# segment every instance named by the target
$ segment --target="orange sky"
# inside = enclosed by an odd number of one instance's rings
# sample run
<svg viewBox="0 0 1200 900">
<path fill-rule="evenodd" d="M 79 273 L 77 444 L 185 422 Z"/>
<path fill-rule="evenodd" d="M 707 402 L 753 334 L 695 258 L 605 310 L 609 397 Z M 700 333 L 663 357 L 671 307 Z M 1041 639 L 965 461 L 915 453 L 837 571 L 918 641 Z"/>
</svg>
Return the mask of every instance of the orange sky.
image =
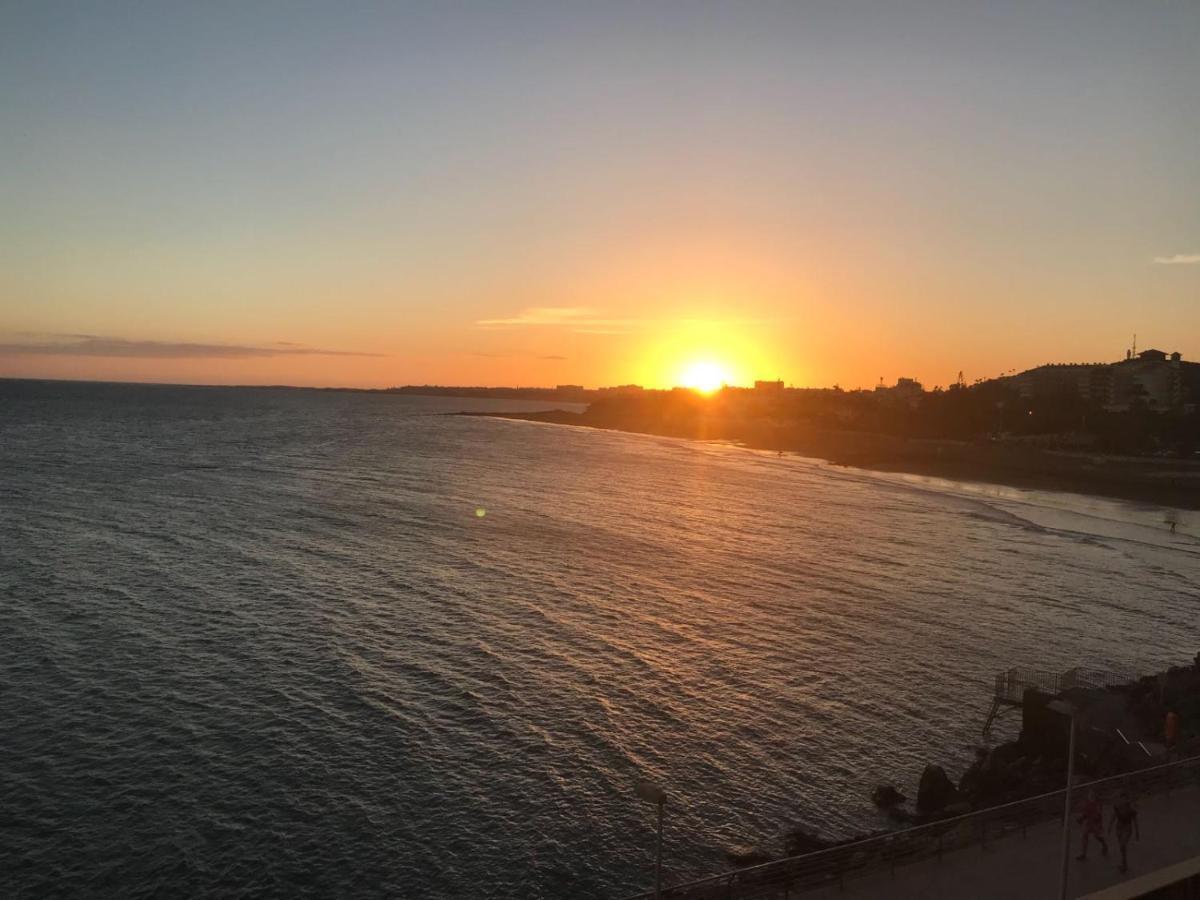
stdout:
<svg viewBox="0 0 1200 900">
<path fill-rule="evenodd" d="M 797 385 L 862 387 L 908 375 L 935 386 L 1055 361 L 1118 359 L 1131 341 L 1200 358 L 1200 185 L 1195 148 L 1198 8 L 1102 10 L 1083 2 L 1067 13 L 965 5 L 953 13 L 900 3 L 879 11 L 671 7 L 574 10 L 517 5 L 504 14 L 359 9 L 308 11 L 277 35 L 263 10 L 146 9 L 53 15 L 35 4 L 10 17 L 0 73 L 7 148 L 0 161 L 0 376 L 380 387 L 407 383 L 673 385 L 690 363 L 710 359 L 739 382 L 778 377 Z"/>
</svg>

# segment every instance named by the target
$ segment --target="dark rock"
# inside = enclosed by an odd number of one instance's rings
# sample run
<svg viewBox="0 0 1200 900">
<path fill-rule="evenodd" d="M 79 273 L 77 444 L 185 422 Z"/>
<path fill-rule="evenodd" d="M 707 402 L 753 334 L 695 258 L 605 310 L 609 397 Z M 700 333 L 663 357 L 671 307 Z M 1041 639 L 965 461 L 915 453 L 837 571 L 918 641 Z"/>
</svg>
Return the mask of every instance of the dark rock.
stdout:
<svg viewBox="0 0 1200 900">
<path fill-rule="evenodd" d="M 1023 754 L 1024 748 L 1018 742 L 999 744 L 989 751 L 983 748 L 977 748 L 975 761 L 964 773 L 957 786 L 959 799 L 968 801 L 974 808 L 985 808 L 1003 803 L 1022 795 L 1030 776 L 1031 760 Z"/>
<path fill-rule="evenodd" d="M 912 823 L 915 819 L 914 814 L 902 806 L 899 805 L 890 807 L 885 811 L 890 820 L 901 823 Z"/>
<path fill-rule="evenodd" d="M 827 849 L 831 844 L 813 833 L 800 828 L 795 828 L 785 836 L 785 852 L 787 856 L 796 856 Z"/>
<path fill-rule="evenodd" d="M 888 784 L 877 785 L 872 794 L 872 799 L 875 805 L 883 809 L 889 809 L 899 805 L 907 801 L 907 798 L 892 785 Z"/>
<path fill-rule="evenodd" d="M 1053 699 L 1052 695 L 1031 688 L 1023 695 L 1022 712 L 1022 724 L 1019 742 L 1031 752 L 1056 758 L 1065 758 L 1068 741 L 1069 719 L 1065 716 L 1050 709 L 1048 704 Z"/>
<path fill-rule="evenodd" d="M 1017 740 L 1000 744 L 988 751 L 985 766 L 1004 767 L 1027 755 L 1025 749 Z"/>
<path fill-rule="evenodd" d="M 958 792 L 942 767 L 930 764 L 925 768 L 920 779 L 917 802 L 919 812 L 924 813 L 938 812 L 958 799 Z"/>
</svg>

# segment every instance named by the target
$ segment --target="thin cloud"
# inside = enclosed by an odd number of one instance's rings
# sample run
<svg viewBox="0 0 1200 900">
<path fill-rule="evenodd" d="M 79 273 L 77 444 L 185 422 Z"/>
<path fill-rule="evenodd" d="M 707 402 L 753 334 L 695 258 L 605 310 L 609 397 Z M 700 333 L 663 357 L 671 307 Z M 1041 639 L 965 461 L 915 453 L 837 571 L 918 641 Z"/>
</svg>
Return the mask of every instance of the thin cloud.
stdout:
<svg viewBox="0 0 1200 900">
<path fill-rule="evenodd" d="M 1160 256 L 1153 259 L 1154 264 L 1171 265 L 1189 265 L 1200 264 L 1200 254 L 1178 254 L 1171 256 Z"/>
<path fill-rule="evenodd" d="M 534 357 L 534 354 L 524 353 L 507 353 L 485 352 L 474 351 L 467 354 L 473 357 L 501 359 L 507 359 L 527 357 Z M 560 355 L 535 355 L 538 360 L 565 361 L 568 357 Z"/>
<path fill-rule="evenodd" d="M 475 324 L 485 327 L 531 325 L 555 325 L 570 324 L 581 319 L 595 316 L 597 311 L 586 307 L 536 307 L 526 309 L 515 317 L 479 320 Z"/>
<path fill-rule="evenodd" d="M 377 357 L 383 354 L 315 348 L 283 342 L 268 346 L 149 341 L 91 335 L 64 334 L 60 335 L 41 335 L 42 340 L 9 342 L 0 343 L 0 355 L 50 355 L 118 358 L 231 359 L 289 356 L 340 356 Z"/>
<path fill-rule="evenodd" d="M 639 326 L 646 323 L 646 319 L 618 319 L 601 317 L 596 309 L 585 307 L 535 307 L 526 309 L 512 317 L 477 320 L 474 325 L 483 329 L 494 330 L 524 327 L 560 328 L 576 334 L 601 335 L 619 335 L 628 334 Z M 786 319 L 734 317 L 721 319 L 688 318 L 677 320 L 681 324 L 727 327 L 740 326 L 770 326 L 790 321 Z"/>
<path fill-rule="evenodd" d="M 614 334 L 625 333 L 625 328 L 633 324 L 635 320 L 623 319 L 607 319 L 598 316 L 598 310 L 586 307 L 532 307 L 524 310 L 516 316 L 504 318 L 477 320 L 475 326 L 486 329 L 499 329 L 519 327 L 552 327 L 565 328 L 575 333 L 593 333 Z"/>
</svg>

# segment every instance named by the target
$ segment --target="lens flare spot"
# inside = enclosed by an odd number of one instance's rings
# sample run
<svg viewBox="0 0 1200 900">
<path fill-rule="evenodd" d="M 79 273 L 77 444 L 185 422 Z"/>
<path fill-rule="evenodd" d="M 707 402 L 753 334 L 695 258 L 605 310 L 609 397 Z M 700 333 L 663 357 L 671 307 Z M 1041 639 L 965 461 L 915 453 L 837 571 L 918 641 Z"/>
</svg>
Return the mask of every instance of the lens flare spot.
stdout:
<svg viewBox="0 0 1200 900">
<path fill-rule="evenodd" d="M 483 518 L 488 513 L 484 507 L 477 507 L 474 512 L 474 515 L 478 518 Z"/>
</svg>

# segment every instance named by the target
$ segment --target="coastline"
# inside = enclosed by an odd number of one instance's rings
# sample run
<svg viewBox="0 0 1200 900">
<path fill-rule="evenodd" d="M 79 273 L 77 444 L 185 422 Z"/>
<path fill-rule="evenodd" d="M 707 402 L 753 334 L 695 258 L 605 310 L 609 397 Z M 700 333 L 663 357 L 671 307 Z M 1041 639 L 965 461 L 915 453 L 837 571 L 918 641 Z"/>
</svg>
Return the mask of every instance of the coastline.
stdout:
<svg viewBox="0 0 1200 900">
<path fill-rule="evenodd" d="M 839 466 L 1031 489 L 1067 492 L 1200 511 L 1200 464 L 1176 460 L 1144 459 L 1055 452 L 1007 444 L 902 438 L 883 434 L 828 430 L 802 425 L 783 425 L 761 421 L 732 421 L 713 418 L 677 423 L 641 418 L 633 421 L 581 412 L 554 410 L 534 412 L 469 412 L 460 415 L 508 419 L 704 441 L 728 441 L 751 449 L 801 454 Z"/>
</svg>

